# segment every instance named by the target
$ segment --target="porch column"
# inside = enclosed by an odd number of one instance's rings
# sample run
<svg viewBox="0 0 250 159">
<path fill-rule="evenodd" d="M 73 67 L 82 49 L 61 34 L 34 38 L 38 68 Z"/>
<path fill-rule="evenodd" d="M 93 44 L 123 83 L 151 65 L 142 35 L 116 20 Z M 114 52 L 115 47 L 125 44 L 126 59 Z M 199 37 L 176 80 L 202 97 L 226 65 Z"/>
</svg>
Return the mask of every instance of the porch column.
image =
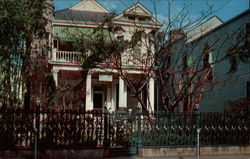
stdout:
<svg viewBox="0 0 250 159">
<path fill-rule="evenodd" d="M 52 70 L 53 76 L 55 82 L 56 88 L 58 85 L 58 74 L 59 70 Z"/>
<path fill-rule="evenodd" d="M 150 78 L 149 81 L 148 96 L 149 94 L 148 101 L 148 109 L 149 111 L 153 110 L 154 112 L 154 79 L 152 78 Z"/>
<path fill-rule="evenodd" d="M 108 109 L 112 107 L 111 104 L 112 106 L 111 99 L 111 85 L 108 85 L 107 88 L 107 107 Z"/>
<path fill-rule="evenodd" d="M 93 110 L 93 97 L 92 93 L 93 95 L 92 86 L 92 81 L 91 83 L 92 79 L 91 81 L 92 76 L 91 75 L 87 75 L 86 84 L 86 104 L 85 102 L 86 107 L 86 111 L 91 110 Z"/>
<path fill-rule="evenodd" d="M 116 96 L 116 92 L 117 94 L 116 89 L 116 83 L 112 83 L 112 94 L 111 107 L 111 111 L 115 111 L 116 109 L 116 99 L 117 101 Z"/>
<path fill-rule="evenodd" d="M 56 61 L 56 56 L 57 48 L 53 48 L 52 51 L 52 60 L 55 61 Z M 57 43 L 57 45 L 58 45 L 58 44 Z"/>
<path fill-rule="evenodd" d="M 119 79 L 119 107 L 121 107 L 126 108 L 127 106 L 127 92 L 126 87 L 122 78 L 120 76 Z"/>
<path fill-rule="evenodd" d="M 123 80 L 124 86 L 124 107 L 128 108 L 127 107 L 127 87 L 125 83 L 124 82 Z"/>
</svg>

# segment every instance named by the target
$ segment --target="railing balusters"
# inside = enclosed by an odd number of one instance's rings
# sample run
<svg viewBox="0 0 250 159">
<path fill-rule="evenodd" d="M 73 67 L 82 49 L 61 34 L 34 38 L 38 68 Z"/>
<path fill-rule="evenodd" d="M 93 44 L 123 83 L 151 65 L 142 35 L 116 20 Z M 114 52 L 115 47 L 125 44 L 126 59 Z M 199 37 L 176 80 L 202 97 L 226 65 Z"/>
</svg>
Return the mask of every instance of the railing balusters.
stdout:
<svg viewBox="0 0 250 159">
<path fill-rule="evenodd" d="M 80 57 L 81 53 L 77 52 L 61 51 L 55 51 L 54 50 L 53 55 L 54 53 L 56 58 L 52 60 L 63 62 L 72 62 L 70 63 L 80 62 L 81 57 L 80 59 Z"/>
</svg>

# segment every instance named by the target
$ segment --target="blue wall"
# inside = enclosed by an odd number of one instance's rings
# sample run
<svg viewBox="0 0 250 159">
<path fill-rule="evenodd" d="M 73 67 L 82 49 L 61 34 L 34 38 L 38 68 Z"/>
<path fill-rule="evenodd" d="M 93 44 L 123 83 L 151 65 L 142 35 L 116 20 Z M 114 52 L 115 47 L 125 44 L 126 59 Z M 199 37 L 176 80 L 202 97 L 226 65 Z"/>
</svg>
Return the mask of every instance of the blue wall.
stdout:
<svg viewBox="0 0 250 159">
<path fill-rule="evenodd" d="M 205 93 L 201 102 L 199 111 L 204 112 L 212 112 L 223 111 L 228 106 L 227 103 L 229 100 L 233 100 L 246 97 L 246 82 L 250 80 L 250 64 L 242 62 L 243 61 L 238 61 L 238 67 L 237 71 L 232 73 L 227 73 L 230 69 L 230 64 L 229 60 L 224 60 L 224 61 L 214 64 L 213 69 L 213 83 L 205 89 Z M 246 23 L 250 21 L 249 17 L 250 15 L 249 13 L 242 16 L 237 19 L 231 21 L 216 30 L 216 31 L 212 32 L 201 39 L 198 46 L 194 52 L 200 52 L 202 49 L 199 47 L 204 47 L 204 43 L 208 43 L 210 45 L 214 45 L 212 53 L 213 55 L 213 62 L 218 54 L 219 57 L 225 55 L 229 47 L 235 46 L 238 41 L 238 39 L 245 35 Z"/>
<path fill-rule="evenodd" d="M 230 67 L 230 63 L 228 59 L 227 59 L 213 65 L 213 79 L 212 83 L 207 86 L 201 102 L 199 108 L 199 112 L 219 112 L 223 111 L 228 106 L 227 103 L 229 100 L 233 100 L 241 98 L 245 98 L 247 95 L 246 85 L 247 81 L 250 81 L 250 64 L 238 60 L 238 67 L 237 72 L 229 73 Z M 219 58 L 224 56 L 229 48 L 236 45 L 240 38 L 246 35 L 245 32 L 247 22 L 250 22 L 250 9 L 248 11 L 230 20 L 207 34 L 206 34 L 199 39 L 188 44 L 186 44 L 185 49 L 179 50 L 185 39 L 179 40 L 175 45 L 176 47 L 174 51 L 177 53 L 173 55 L 172 60 L 172 66 L 174 62 L 179 51 L 180 52 L 189 52 L 196 66 L 198 63 L 198 58 L 202 53 L 206 42 L 209 46 L 213 46 L 212 49 L 213 60 L 214 62 L 217 56 Z M 181 65 L 182 61 L 178 60 L 178 65 Z M 200 61 L 199 65 L 203 64 Z"/>
</svg>

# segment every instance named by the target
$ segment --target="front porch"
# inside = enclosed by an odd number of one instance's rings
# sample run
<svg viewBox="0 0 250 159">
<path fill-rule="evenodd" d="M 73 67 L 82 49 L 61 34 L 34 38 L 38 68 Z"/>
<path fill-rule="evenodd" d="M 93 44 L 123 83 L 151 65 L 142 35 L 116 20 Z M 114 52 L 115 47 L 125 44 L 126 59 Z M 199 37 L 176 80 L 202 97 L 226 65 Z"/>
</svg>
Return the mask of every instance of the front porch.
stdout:
<svg viewBox="0 0 250 159">
<path fill-rule="evenodd" d="M 90 74 L 87 76 L 86 85 L 86 99 L 85 103 L 86 107 L 86 111 L 96 109 L 101 109 L 105 108 L 105 107 L 111 111 L 115 111 L 119 108 L 126 108 L 132 111 L 134 109 L 143 109 L 140 104 L 140 103 L 136 97 L 132 92 L 126 85 L 124 81 L 121 77 L 116 74 L 92 73 L 94 74 Z M 143 93 L 141 93 L 141 97 L 147 104 L 148 110 L 151 110 L 151 108 L 154 108 L 154 81 L 153 78 L 145 88 Z"/>
<path fill-rule="evenodd" d="M 67 97 L 65 96 L 62 100 L 63 102 L 59 103 L 58 107 L 65 109 L 78 109 L 78 107 L 86 111 L 97 110 L 103 111 L 103 108 L 107 108 L 108 110 L 113 112 L 120 108 L 125 108 L 131 111 L 135 111 L 137 109 L 144 110 L 135 94 L 126 85 L 123 79 L 118 74 L 115 70 L 109 69 L 103 69 L 97 68 L 91 70 L 82 84 L 86 86 L 86 92 L 77 92 L 79 93 L 86 94 L 82 97 L 77 99 L 73 99 L 74 97 L 70 100 L 83 100 L 83 105 L 74 106 L 70 106 L 66 103 L 73 103 L 71 102 L 67 102 Z M 52 71 L 55 82 L 57 88 L 61 88 L 65 87 L 72 88 L 81 81 L 81 73 L 82 67 L 75 65 L 70 65 L 58 64 L 54 64 Z M 140 95 L 140 99 L 142 99 L 147 106 L 149 111 L 154 111 L 155 97 L 155 87 L 154 80 L 155 79 L 151 78 L 148 83 L 142 91 Z M 128 71 L 133 78 L 140 78 L 139 70 L 137 73 Z M 63 96 L 63 94 L 60 95 Z"/>
</svg>

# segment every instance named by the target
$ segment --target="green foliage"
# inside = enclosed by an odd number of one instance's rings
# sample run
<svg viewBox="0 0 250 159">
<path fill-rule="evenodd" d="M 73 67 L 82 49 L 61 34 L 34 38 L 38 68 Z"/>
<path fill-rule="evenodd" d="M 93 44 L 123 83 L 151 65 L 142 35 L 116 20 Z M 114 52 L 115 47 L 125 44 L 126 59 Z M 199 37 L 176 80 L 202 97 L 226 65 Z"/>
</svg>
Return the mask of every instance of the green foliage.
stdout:
<svg viewBox="0 0 250 159">
<path fill-rule="evenodd" d="M 82 60 L 81 62 L 84 68 L 92 68 L 104 61 L 105 59 L 109 59 L 107 58 L 114 53 L 118 53 L 117 52 L 118 49 L 122 49 L 117 40 L 114 39 L 113 33 L 105 29 L 93 29 L 88 32 L 89 33 L 83 32 L 77 36 L 77 39 L 75 45 L 78 51 L 82 53 Z"/>
<path fill-rule="evenodd" d="M 31 45 L 35 38 L 38 38 L 42 36 L 44 32 L 44 28 L 46 21 L 43 16 L 44 0 L 0 0 L 0 65 L 0 88 L 0 106 L 17 106 L 21 104 L 23 99 L 22 94 L 26 92 L 25 84 L 27 81 L 27 77 L 31 74 L 29 65 L 30 61 L 31 50 L 32 46 Z"/>
<path fill-rule="evenodd" d="M 43 99 L 41 101 L 41 106 L 51 110 L 53 107 L 55 101 L 56 93 L 56 85 L 52 74 L 50 72 L 48 75 L 47 73 L 45 85 L 46 89 L 45 87 L 46 90 L 44 90 L 45 94 L 43 97 Z"/>
</svg>

